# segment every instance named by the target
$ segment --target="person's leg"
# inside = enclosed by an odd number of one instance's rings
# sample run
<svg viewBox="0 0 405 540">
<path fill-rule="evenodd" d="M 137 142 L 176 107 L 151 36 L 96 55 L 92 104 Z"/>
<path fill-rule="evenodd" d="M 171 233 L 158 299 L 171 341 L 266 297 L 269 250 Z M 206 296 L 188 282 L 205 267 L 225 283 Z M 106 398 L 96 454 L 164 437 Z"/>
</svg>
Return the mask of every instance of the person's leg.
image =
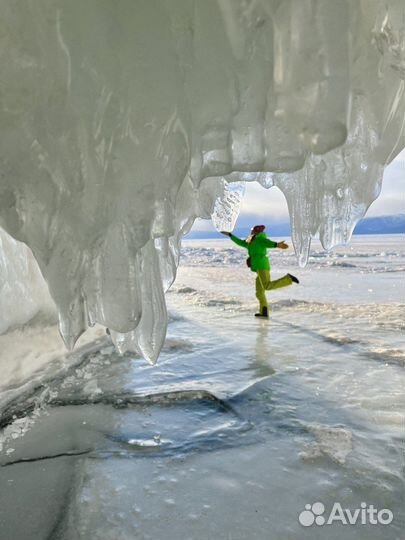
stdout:
<svg viewBox="0 0 405 540">
<path fill-rule="evenodd" d="M 263 313 L 263 308 L 268 308 L 268 305 L 265 290 L 265 286 L 266 286 L 268 282 L 265 275 L 261 275 L 263 271 L 259 270 L 257 273 L 256 282 L 256 296 L 259 302 L 260 308 L 260 313 Z"/>
<path fill-rule="evenodd" d="M 273 281 L 269 281 L 267 285 L 266 290 L 271 290 L 280 288 L 285 287 L 290 285 L 294 282 L 293 281 L 292 277 L 288 274 L 284 276 L 283 277 Z"/>
</svg>

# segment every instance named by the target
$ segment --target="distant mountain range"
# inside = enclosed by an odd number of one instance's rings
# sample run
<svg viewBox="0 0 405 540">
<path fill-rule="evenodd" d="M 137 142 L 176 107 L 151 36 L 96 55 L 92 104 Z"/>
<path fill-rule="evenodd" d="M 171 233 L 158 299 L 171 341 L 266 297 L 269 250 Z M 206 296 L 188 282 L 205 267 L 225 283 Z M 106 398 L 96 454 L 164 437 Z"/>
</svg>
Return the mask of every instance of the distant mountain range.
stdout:
<svg viewBox="0 0 405 540">
<path fill-rule="evenodd" d="M 405 214 L 398 214 L 398 215 L 371 217 L 362 220 L 358 223 L 354 231 L 354 234 L 390 234 L 405 233 Z"/>
<path fill-rule="evenodd" d="M 397 215 L 370 217 L 362 219 L 355 228 L 354 235 L 377 234 L 394 234 L 405 233 L 405 214 L 399 214 Z M 273 237 L 290 236 L 290 224 L 286 222 L 284 223 L 271 223 L 267 222 L 268 233 Z M 188 239 L 216 238 L 222 237 L 216 230 L 210 231 L 191 231 L 187 236 Z M 249 226 L 244 226 L 246 222 L 246 217 L 243 221 L 243 226 L 237 228 L 233 231 L 235 235 L 242 237 L 248 236 L 249 230 Z M 253 224 L 259 223 L 260 219 L 252 217 L 251 222 Z"/>
</svg>

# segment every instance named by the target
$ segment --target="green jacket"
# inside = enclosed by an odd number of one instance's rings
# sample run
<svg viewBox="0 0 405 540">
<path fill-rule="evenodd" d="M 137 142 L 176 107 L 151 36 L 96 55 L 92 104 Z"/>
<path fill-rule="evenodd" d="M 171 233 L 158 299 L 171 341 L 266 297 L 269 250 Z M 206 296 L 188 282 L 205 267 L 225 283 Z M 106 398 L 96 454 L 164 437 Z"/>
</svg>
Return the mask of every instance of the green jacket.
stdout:
<svg viewBox="0 0 405 540">
<path fill-rule="evenodd" d="M 247 249 L 251 262 L 251 270 L 255 272 L 259 270 L 270 270 L 270 263 L 267 254 L 267 248 L 277 248 L 277 243 L 267 238 L 265 232 L 256 234 L 253 240 L 249 243 L 231 234 L 230 239 L 236 244 Z"/>
</svg>

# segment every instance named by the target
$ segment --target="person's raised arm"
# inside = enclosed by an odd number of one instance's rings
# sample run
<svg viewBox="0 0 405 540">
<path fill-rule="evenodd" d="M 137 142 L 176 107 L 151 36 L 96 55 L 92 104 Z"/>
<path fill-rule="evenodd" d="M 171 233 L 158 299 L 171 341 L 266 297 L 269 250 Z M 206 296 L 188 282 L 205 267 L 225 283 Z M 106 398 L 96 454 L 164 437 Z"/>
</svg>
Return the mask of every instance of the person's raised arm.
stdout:
<svg viewBox="0 0 405 540">
<path fill-rule="evenodd" d="M 286 249 L 288 248 L 288 244 L 285 243 L 285 241 L 278 242 L 278 243 L 270 239 L 267 238 L 262 240 L 263 244 L 268 248 L 275 248 Z"/>
<path fill-rule="evenodd" d="M 226 231 L 221 231 L 221 234 L 223 234 L 227 236 L 236 244 L 241 247 L 247 248 L 248 246 L 247 242 L 235 236 L 231 233 Z"/>
</svg>

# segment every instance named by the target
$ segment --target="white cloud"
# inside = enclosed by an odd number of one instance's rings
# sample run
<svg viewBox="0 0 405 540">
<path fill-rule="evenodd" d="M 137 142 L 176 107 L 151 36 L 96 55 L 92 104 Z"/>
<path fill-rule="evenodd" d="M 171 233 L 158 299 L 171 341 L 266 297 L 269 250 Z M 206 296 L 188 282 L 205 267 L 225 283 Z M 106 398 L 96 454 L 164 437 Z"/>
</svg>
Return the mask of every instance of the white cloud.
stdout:
<svg viewBox="0 0 405 540">
<path fill-rule="evenodd" d="M 211 221 L 212 220 L 198 218 L 194 223 L 193 228 L 194 231 L 211 231 L 215 230 Z"/>
<path fill-rule="evenodd" d="M 245 214 L 262 216 L 267 214 L 271 214 L 273 218 L 282 221 L 288 220 L 288 209 L 286 200 L 283 193 L 276 187 L 273 187 L 269 189 L 264 188 L 256 182 L 247 183 L 246 190 L 241 209 L 241 214 Z"/>
<path fill-rule="evenodd" d="M 377 200 L 372 204 L 367 213 L 368 216 L 372 216 L 396 214 L 405 212 L 405 150 L 403 150 L 385 169 L 381 193 Z"/>
</svg>

